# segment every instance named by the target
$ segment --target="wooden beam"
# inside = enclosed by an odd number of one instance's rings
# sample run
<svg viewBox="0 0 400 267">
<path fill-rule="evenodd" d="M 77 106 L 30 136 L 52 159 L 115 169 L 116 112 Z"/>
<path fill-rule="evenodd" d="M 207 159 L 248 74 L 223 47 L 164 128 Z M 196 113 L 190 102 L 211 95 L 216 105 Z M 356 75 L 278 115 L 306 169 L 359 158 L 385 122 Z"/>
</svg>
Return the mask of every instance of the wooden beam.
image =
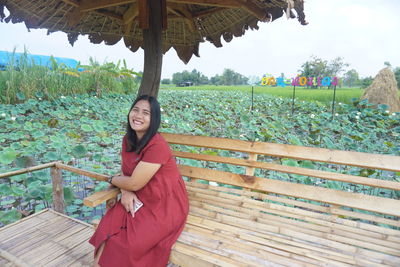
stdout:
<svg viewBox="0 0 400 267">
<path fill-rule="evenodd" d="M 133 3 L 132 3 L 129 8 L 123 15 L 123 22 L 124 24 L 128 24 L 132 22 L 139 14 L 139 7 L 137 2 Z"/>
<path fill-rule="evenodd" d="M 193 14 L 193 17 L 196 18 L 202 17 L 207 15 L 219 12 L 226 9 L 226 7 L 214 7 L 216 8 L 211 8 L 206 10 L 197 12 Z"/>
<path fill-rule="evenodd" d="M 241 7 L 241 5 L 238 1 L 234 0 L 170 0 L 167 2 L 172 3 L 170 2 L 185 4 L 193 4 L 205 6 L 228 7 L 229 8 L 237 8 Z"/>
<path fill-rule="evenodd" d="M 139 12 L 139 25 L 142 30 L 144 30 L 149 28 L 149 5 L 148 1 L 150 0 L 139 0 L 138 6 Z"/>
<path fill-rule="evenodd" d="M 120 193 L 120 189 L 118 188 L 114 188 L 106 190 L 95 192 L 95 193 L 85 198 L 84 197 L 83 204 L 85 205 L 92 208 L 97 206 L 108 200 L 116 197 Z"/>
<path fill-rule="evenodd" d="M 201 147 L 213 148 L 227 150 L 259 154 L 283 158 L 291 158 L 301 160 L 306 160 L 361 167 L 399 172 L 400 170 L 400 157 L 391 155 L 366 153 L 362 152 L 336 150 L 330 149 L 292 145 L 263 142 L 255 142 L 233 139 L 189 135 L 166 133 L 161 133 L 168 143 Z"/>
<path fill-rule="evenodd" d="M 72 8 L 72 10 L 66 14 L 67 22 L 70 27 L 73 27 L 78 24 L 81 20 L 87 13 L 82 12 L 78 9 L 80 8 Z"/>
<path fill-rule="evenodd" d="M 119 22 L 123 23 L 123 16 L 119 15 L 115 13 L 106 11 L 98 10 L 99 11 L 94 11 L 94 12 L 103 16 L 109 17 L 109 18 L 118 20 Z"/>
<path fill-rule="evenodd" d="M 64 2 L 75 7 L 79 7 L 79 2 L 75 0 L 61 0 Z"/>
<path fill-rule="evenodd" d="M 161 8 L 162 24 L 162 30 L 165 31 L 167 30 L 168 24 L 167 19 L 168 21 L 167 16 L 167 0 L 161 0 Z"/>
<path fill-rule="evenodd" d="M 176 157 L 192 159 L 196 160 L 217 162 L 241 166 L 246 166 L 246 175 L 252 175 L 251 173 L 247 173 L 247 168 L 257 168 L 281 172 L 306 176 L 321 178 L 323 179 L 365 185 L 373 187 L 385 188 L 393 190 L 400 190 L 400 183 L 398 182 L 378 179 L 358 176 L 320 170 L 289 166 L 266 162 L 261 162 L 249 159 L 243 159 L 227 157 L 223 157 L 214 155 L 199 154 L 195 153 L 176 151 L 172 151 L 173 155 Z M 249 153 L 249 155 L 258 155 L 253 153 Z"/>
<path fill-rule="evenodd" d="M 80 2 L 79 7 L 81 12 L 86 12 L 95 10 L 109 7 L 118 6 L 135 2 L 135 0 L 84 0 Z"/>
<path fill-rule="evenodd" d="M 191 32 L 195 32 L 196 28 L 196 27 L 194 22 L 192 13 L 188 10 L 187 9 L 185 5 L 181 5 L 176 3 L 169 3 L 168 5 L 168 9 L 175 14 L 183 18 L 184 19 L 186 24 Z"/>
</svg>

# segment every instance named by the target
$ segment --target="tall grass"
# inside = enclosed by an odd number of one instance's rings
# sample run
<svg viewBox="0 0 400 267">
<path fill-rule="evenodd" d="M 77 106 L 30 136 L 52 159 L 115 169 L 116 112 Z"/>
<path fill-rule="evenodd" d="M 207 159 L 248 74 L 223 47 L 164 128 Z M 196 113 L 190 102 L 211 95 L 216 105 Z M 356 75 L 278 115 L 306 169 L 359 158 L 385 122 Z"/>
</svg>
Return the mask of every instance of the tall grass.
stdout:
<svg viewBox="0 0 400 267">
<path fill-rule="evenodd" d="M 79 65 L 76 69 L 68 68 L 64 63 L 59 64 L 51 57 L 51 68 L 34 64 L 34 60 L 30 60 L 26 52 L 16 60 L 15 53 L 10 57 L 9 62 L 4 71 L 0 71 L 0 103 L 9 104 L 20 102 L 29 98 L 48 99 L 58 98 L 62 95 L 89 94 L 94 94 L 98 95 L 103 92 L 134 93 L 138 86 L 138 83 L 135 77 L 136 73 L 127 69 L 126 66 L 120 68 L 119 64 L 110 63 L 100 64 L 91 58 L 91 65 L 84 66 L 84 71 L 78 71 Z"/>
<path fill-rule="evenodd" d="M 299 88 L 297 87 L 295 91 L 295 100 L 318 101 L 327 104 L 333 101 L 334 89 L 313 89 Z M 237 91 L 248 92 L 250 95 L 253 87 L 249 85 L 227 86 L 205 85 L 198 86 L 182 87 L 178 87 L 170 85 L 161 85 L 161 89 L 180 90 L 200 90 L 223 91 Z M 289 98 L 293 98 L 293 87 L 281 87 L 259 86 L 254 86 L 254 94 L 267 94 L 282 97 Z M 362 95 L 363 91 L 361 88 L 337 88 L 336 91 L 336 97 L 335 95 L 336 102 L 340 102 L 350 104 L 352 98 L 358 98 Z"/>
</svg>

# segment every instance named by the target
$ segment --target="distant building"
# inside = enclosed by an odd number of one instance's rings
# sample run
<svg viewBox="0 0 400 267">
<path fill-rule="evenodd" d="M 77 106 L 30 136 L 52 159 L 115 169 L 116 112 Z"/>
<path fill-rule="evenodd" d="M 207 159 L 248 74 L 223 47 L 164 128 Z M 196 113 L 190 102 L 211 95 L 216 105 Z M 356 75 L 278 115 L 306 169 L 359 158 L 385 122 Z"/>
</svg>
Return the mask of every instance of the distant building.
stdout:
<svg viewBox="0 0 400 267">
<path fill-rule="evenodd" d="M 4 51 L 0 51 L 0 70 L 5 70 L 7 66 L 12 61 L 14 61 L 14 66 L 18 66 L 21 60 L 27 60 L 26 64 L 30 64 L 34 63 L 35 65 L 46 66 L 51 68 L 51 59 L 50 61 L 51 56 L 39 55 L 33 55 L 25 53 L 10 52 Z M 79 62 L 73 59 L 60 57 L 52 57 L 56 60 L 57 64 L 64 64 L 70 68 L 76 68 Z"/>
<path fill-rule="evenodd" d="M 193 82 L 189 81 L 185 82 L 183 82 L 178 84 L 178 87 L 185 87 L 192 86 L 195 84 Z"/>
</svg>

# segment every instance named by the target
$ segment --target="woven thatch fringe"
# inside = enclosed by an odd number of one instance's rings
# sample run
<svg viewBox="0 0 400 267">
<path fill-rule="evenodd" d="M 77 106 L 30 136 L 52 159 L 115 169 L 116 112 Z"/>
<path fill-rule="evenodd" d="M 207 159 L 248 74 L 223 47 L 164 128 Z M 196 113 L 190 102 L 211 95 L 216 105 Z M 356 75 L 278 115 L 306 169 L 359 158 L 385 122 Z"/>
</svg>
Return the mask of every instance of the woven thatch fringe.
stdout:
<svg viewBox="0 0 400 267">
<path fill-rule="evenodd" d="M 98 33 L 91 33 L 93 34 L 89 34 L 88 39 L 89 37 L 90 42 L 96 44 L 100 44 L 103 40 L 100 34 Z"/>
<path fill-rule="evenodd" d="M 131 50 L 132 52 L 136 52 L 139 48 L 140 47 L 143 45 L 143 41 L 139 41 L 134 39 L 131 37 L 124 36 L 124 42 L 127 48 Z"/>
<path fill-rule="evenodd" d="M 258 24 L 258 20 L 256 19 L 251 20 L 253 21 L 249 21 L 248 26 L 249 26 L 251 30 L 258 30 L 259 28 L 257 24 Z"/>
<path fill-rule="evenodd" d="M 222 44 L 220 38 L 222 36 L 207 36 L 205 39 L 216 46 L 217 47 L 222 47 Z"/>
<path fill-rule="evenodd" d="M 186 64 L 189 62 L 193 54 L 199 57 L 199 48 L 198 44 L 194 46 L 173 46 L 177 53 L 179 58 Z"/>
<path fill-rule="evenodd" d="M 232 28 L 231 27 L 231 31 L 235 37 L 239 37 L 243 35 L 244 35 L 245 31 L 245 26 L 240 25 L 236 25 L 236 27 Z"/>
<path fill-rule="evenodd" d="M 378 74 L 371 85 L 365 89 L 362 99 L 368 99 L 369 103 L 379 104 L 383 104 L 388 105 L 391 112 L 400 112 L 400 99 L 398 95 L 398 91 L 397 84 L 394 74 L 390 68 L 383 68 Z"/>
<path fill-rule="evenodd" d="M 113 45 L 117 43 L 121 40 L 122 36 L 114 35 L 116 34 L 102 34 L 103 39 L 106 45 Z"/>
<path fill-rule="evenodd" d="M 100 42 L 104 41 L 106 45 L 113 45 L 120 41 L 122 37 L 117 35 L 111 34 L 91 33 L 93 34 L 89 34 L 88 38 L 92 43 L 97 44 L 102 43 Z"/>
<path fill-rule="evenodd" d="M 69 42 L 71 45 L 72 47 L 78 38 L 79 34 L 79 33 L 69 33 L 67 34 Z"/>
<path fill-rule="evenodd" d="M 173 46 L 170 44 L 165 44 L 164 42 L 163 47 L 163 54 L 164 54 L 169 51 L 169 49 Z"/>
<path fill-rule="evenodd" d="M 269 8 L 268 11 L 269 16 L 270 14 L 271 21 L 273 21 L 283 16 L 283 10 L 279 7 L 272 7 L 274 8 Z"/>
<path fill-rule="evenodd" d="M 14 23 L 25 22 L 27 28 L 42 28 L 49 29 L 49 32 L 62 31 L 68 34 L 68 39 L 72 46 L 79 35 L 88 35 L 91 42 L 97 44 L 103 41 L 108 45 L 116 44 L 123 36 L 127 47 L 134 52 L 143 46 L 143 38 L 137 17 L 131 18 L 128 22 L 123 18 L 131 7 L 130 3 L 122 2 L 118 6 L 104 2 L 104 8 L 83 11 L 78 6 L 83 5 L 82 1 L 49 0 L 0 0 L 0 20 Z M 271 21 L 281 17 L 286 11 L 288 18 L 293 18 L 296 12 L 300 23 L 305 24 L 303 8 L 305 0 L 276 0 L 272 1 L 258 0 L 253 0 L 247 5 L 242 1 L 231 1 L 237 3 L 232 7 L 219 7 L 207 6 L 208 1 L 204 1 L 204 5 L 190 4 L 181 5 L 185 14 L 192 14 L 193 17 L 176 14 L 178 12 L 168 14 L 167 28 L 163 34 L 163 44 L 169 44 L 163 47 L 163 53 L 169 50 L 171 46 L 175 47 L 180 58 L 186 63 L 192 57 L 187 54 L 191 51 L 197 56 L 199 43 L 208 40 L 217 47 L 222 47 L 221 37 L 228 43 L 235 37 L 243 36 L 247 29 L 258 29 L 257 21 Z M 10 15 L 6 17 L 4 7 L 10 11 Z M 258 12 L 254 13 L 255 5 Z"/>
<path fill-rule="evenodd" d="M 226 42 L 230 42 L 233 38 L 233 34 L 230 32 L 224 32 L 226 33 L 222 33 L 224 34 L 222 35 L 224 39 Z"/>
</svg>

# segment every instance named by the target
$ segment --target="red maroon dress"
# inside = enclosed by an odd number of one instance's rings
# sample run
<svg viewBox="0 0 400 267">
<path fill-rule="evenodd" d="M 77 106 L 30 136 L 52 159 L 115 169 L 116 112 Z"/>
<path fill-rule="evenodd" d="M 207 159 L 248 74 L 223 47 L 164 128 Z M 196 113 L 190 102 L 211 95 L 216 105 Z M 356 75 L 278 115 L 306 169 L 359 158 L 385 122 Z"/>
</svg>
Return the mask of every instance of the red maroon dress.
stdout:
<svg viewBox="0 0 400 267">
<path fill-rule="evenodd" d="M 126 152 L 126 137 L 123 138 L 122 147 L 122 173 L 130 177 L 134 169 L 140 161 L 152 163 L 157 163 L 162 165 L 157 172 L 143 188 L 135 192 L 137 196 L 144 204 L 132 217 L 118 201 L 115 206 L 108 210 L 102 219 L 96 231 L 89 241 L 95 248 L 95 254 L 103 241 L 107 242 L 99 261 L 101 267 L 166 267 L 172 246 L 178 238 L 184 227 L 189 208 L 187 194 L 184 182 L 177 168 L 175 160 L 167 143 L 161 135 L 157 133 L 142 150 L 139 154 L 132 152 Z"/>
</svg>

